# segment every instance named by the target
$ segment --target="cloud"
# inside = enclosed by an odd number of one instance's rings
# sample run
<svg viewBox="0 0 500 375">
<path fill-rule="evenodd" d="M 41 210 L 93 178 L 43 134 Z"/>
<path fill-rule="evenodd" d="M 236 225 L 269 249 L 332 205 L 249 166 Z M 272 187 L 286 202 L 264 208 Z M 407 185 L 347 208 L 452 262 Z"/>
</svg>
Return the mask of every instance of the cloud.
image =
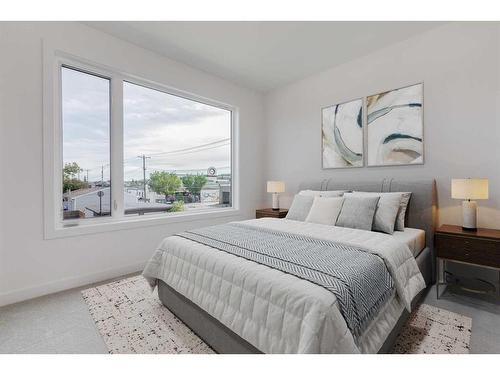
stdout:
<svg viewBox="0 0 500 375">
<path fill-rule="evenodd" d="M 131 129 L 135 127 L 140 128 L 143 124 L 147 123 L 151 131 L 153 127 L 164 127 L 173 124 L 184 124 L 188 126 L 198 121 L 213 116 L 220 116 L 221 112 L 228 112 L 228 111 L 177 96 L 126 82 L 124 84 L 124 114 L 126 121 Z"/>
<path fill-rule="evenodd" d="M 194 147 L 229 138 L 231 131 L 230 127 L 231 115 L 229 111 L 133 84 L 124 83 L 124 174 L 125 180 L 142 178 L 142 160 L 136 156 L 144 154 L 153 156 L 147 162 L 147 174 L 155 170 L 205 170 L 209 167 L 228 167 L 220 172 L 228 172 L 231 158 L 230 144 L 219 144 L 209 148 L 174 154 L 161 154 L 181 149 Z M 64 163 L 76 161 L 83 169 L 90 169 L 88 178 L 92 181 L 100 179 L 101 165 L 105 165 L 105 179 L 109 179 L 110 119 L 109 96 L 109 80 L 68 69 L 63 69 L 63 134 L 64 142 L 63 151 Z"/>
</svg>

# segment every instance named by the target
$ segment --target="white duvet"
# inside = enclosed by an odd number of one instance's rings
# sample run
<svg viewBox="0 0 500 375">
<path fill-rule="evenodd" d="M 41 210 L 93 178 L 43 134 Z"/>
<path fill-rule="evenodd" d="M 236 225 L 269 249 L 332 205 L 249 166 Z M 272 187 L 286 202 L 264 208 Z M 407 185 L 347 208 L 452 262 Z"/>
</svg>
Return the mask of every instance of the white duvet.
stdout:
<svg viewBox="0 0 500 375">
<path fill-rule="evenodd" d="M 414 258 L 407 245 L 386 234 L 282 219 L 265 218 L 244 222 L 250 225 L 259 226 L 343 243 L 360 247 L 377 254 L 383 258 L 396 284 L 396 294 L 381 310 L 376 318 L 356 343 L 338 308 L 335 295 L 320 286 L 274 269 L 180 237 L 174 236 L 165 238 L 147 265 L 143 273 L 152 286 L 156 285 L 156 279 L 160 279 L 200 307 L 264 353 L 344 353 L 377 352 L 396 322 L 405 307 L 410 310 L 412 300 L 426 285 Z"/>
</svg>

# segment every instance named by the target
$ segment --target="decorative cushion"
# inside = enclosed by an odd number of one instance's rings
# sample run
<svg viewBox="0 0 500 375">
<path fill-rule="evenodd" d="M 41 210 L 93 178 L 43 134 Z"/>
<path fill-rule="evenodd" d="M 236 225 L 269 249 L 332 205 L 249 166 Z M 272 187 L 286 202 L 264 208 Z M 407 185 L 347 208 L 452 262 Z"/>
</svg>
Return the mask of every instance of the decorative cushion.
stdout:
<svg viewBox="0 0 500 375">
<path fill-rule="evenodd" d="M 378 202 L 381 197 L 368 197 L 354 196 L 347 194 L 345 194 L 343 205 L 335 226 L 346 227 L 371 231 Z"/>
<path fill-rule="evenodd" d="M 401 192 L 401 199 L 400 206 L 396 220 L 395 230 L 400 231 L 404 231 L 405 227 L 405 222 L 406 214 L 411 196 L 412 192 Z"/>
<path fill-rule="evenodd" d="M 317 197 L 315 196 L 326 197 L 341 197 L 347 191 L 343 190 L 322 191 L 308 190 L 303 190 L 298 193 L 299 195 L 310 196 Z"/>
<path fill-rule="evenodd" d="M 402 193 L 388 193 L 366 192 L 354 192 L 346 194 L 347 195 L 365 197 L 380 197 L 377 206 L 374 217 L 373 230 L 391 234 L 393 234 L 396 223 L 396 218 L 400 209 L 400 205 Z"/>
<path fill-rule="evenodd" d="M 306 218 L 309 212 L 314 200 L 314 196 L 301 195 L 297 194 L 294 198 L 291 206 L 287 214 L 286 219 L 301 221 L 305 221 Z"/>
<path fill-rule="evenodd" d="M 308 215 L 305 221 L 315 223 L 329 225 L 335 225 L 339 214 L 341 210 L 344 198 L 342 197 L 315 197 L 312 205 Z"/>
</svg>

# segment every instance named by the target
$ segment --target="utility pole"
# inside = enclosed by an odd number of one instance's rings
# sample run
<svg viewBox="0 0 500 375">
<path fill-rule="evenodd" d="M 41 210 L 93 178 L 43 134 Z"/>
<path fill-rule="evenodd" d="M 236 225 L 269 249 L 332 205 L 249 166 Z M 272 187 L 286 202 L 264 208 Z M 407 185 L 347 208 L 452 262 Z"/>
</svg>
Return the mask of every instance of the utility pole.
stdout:
<svg viewBox="0 0 500 375">
<path fill-rule="evenodd" d="M 104 187 L 103 181 L 103 177 L 104 165 L 102 165 L 101 168 L 101 188 Z"/>
<path fill-rule="evenodd" d="M 86 172 L 86 180 L 85 180 L 88 184 L 89 182 L 89 170 L 91 169 L 87 169 L 83 170 Z"/>
<path fill-rule="evenodd" d="M 143 155 L 137 157 L 140 158 L 141 158 L 143 163 L 143 188 L 144 193 L 143 198 L 144 202 L 146 202 L 146 159 L 150 159 L 152 157 L 149 157 L 143 154 Z"/>
</svg>

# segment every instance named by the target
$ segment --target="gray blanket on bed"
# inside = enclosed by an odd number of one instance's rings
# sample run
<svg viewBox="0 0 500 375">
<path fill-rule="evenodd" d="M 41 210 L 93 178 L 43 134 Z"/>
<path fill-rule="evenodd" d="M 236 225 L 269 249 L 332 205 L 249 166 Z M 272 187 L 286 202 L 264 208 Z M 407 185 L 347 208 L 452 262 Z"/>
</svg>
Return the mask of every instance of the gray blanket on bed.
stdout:
<svg viewBox="0 0 500 375">
<path fill-rule="evenodd" d="M 362 249 L 333 242 L 290 233 L 256 227 L 239 223 L 230 223 L 183 232 L 179 236 L 276 269 L 319 285 L 334 293 L 338 301 L 340 310 L 350 330 L 355 338 L 359 337 L 394 291 L 393 280 L 382 258 L 377 255 Z"/>
</svg>

